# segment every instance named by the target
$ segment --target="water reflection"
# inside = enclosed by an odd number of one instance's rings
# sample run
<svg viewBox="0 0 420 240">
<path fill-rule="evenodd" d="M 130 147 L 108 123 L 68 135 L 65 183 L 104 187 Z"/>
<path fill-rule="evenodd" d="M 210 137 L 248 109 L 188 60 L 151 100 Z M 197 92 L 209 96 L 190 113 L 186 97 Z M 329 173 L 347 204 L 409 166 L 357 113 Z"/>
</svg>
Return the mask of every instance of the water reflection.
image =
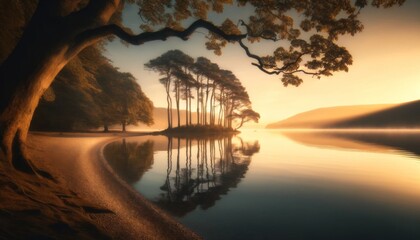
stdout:
<svg viewBox="0 0 420 240">
<path fill-rule="evenodd" d="M 364 143 L 374 144 L 407 152 L 420 156 L 420 132 L 414 132 L 416 131 L 411 132 L 406 132 L 357 132 L 345 134 L 346 133 L 335 133 L 335 136 L 342 138 L 345 138 Z"/>
<path fill-rule="evenodd" d="M 217 201 L 231 189 L 236 187 L 247 172 L 252 156 L 260 150 L 260 145 L 258 141 L 252 142 L 246 142 L 239 137 L 225 136 L 206 138 L 180 138 L 168 137 L 166 148 L 166 176 L 159 187 L 160 193 L 151 200 L 160 207 L 175 216 L 181 217 L 199 207 L 204 210 L 214 206 Z M 134 184 L 140 180 L 144 173 L 150 169 L 154 163 L 154 141 L 150 139 L 141 141 L 135 140 L 129 141 L 124 139 L 107 145 L 104 150 L 106 158 L 113 169 L 120 177 L 130 184 Z M 162 173 L 162 168 L 157 170 Z M 156 145 L 162 145 L 161 141 Z"/>
<path fill-rule="evenodd" d="M 420 156 L 420 131 L 283 131 L 282 134 L 293 140 L 307 145 L 323 147 L 332 147 L 353 149 L 360 150 L 366 150 L 374 152 L 383 152 L 389 150 L 396 150 Z"/>
<path fill-rule="evenodd" d="M 167 152 L 167 169 L 166 180 L 160 189 L 163 191 L 155 201 L 157 205 L 176 216 L 181 217 L 187 213 L 193 211 L 198 205 L 203 209 L 207 209 L 213 206 L 220 196 L 228 193 L 229 189 L 235 188 L 247 172 L 251 159 L 252 155 L 259 151 L 260 147 L 259 142 L 248 143 L 239 138 L 239 144 L 237 145 L 232 143 L 232 137 L 223 137 L 225 138 L 199 139 L 191 139 L 169 138 Z M 185 149 L 180 149 L 181 141 L 184 141 Z M 173 149 L 172 145 L 175 140 L 177 143 L 177 147 Z M 179 157 L 184 150 L 185 159 Z"/>
<path fill-rule="evenodd" d="M 107 145 L 104 150 L 104 153 L 108 162 L 114 171 L 125 181 L 130 184 L 134 183 L 139 181 L 145 172 L 150 169 L 154 162 L 153 152 L 154 142 L 149 140 L 141 143 L 137 142 L 127 142 L 125 138 L 120 141 L 114 142 Z"/>
<path fill-rule="evenodd" d="M 259 141 L 244 141 L 240 138 L 219 137 L 203 139 L 168 138 L 159 136 L 130 137 L 108 146 L 107 152 L 115 155 L 106 156 L 120 175 L 128 175 L 133 187 L 148 199 L 178 218 L 180 222 L 207 239 L 396 239 L 420 239 L 418 224 L 420 220 L 420 157 L 415 156 L 420 148 L 420 133 L 313 132 L 244 131 L 240 135 L 244 140 L 255 139 Z M 143 147 L 144 157 L 138 153 Z"/>
</svg>

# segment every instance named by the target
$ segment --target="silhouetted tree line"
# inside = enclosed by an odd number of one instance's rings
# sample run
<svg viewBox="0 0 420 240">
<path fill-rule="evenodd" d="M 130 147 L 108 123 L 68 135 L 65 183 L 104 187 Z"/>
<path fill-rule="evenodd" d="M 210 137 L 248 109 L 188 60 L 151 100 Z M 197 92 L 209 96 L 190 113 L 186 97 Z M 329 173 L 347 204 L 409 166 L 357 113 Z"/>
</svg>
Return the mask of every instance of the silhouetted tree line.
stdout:
<svg viewBox="0 0 420 240">
<path fill-rule="evenodd" d="M 180 113 L 181 101 L 184 101 L 186 112 L 185 126 L 199 125 L 206 126 L 219 126 L 231 129 L 233 128 L 238 129 L 247 121 L 253 121 L 258 122 L 260 115 L 252 109 L 250 98 L 246 90 L 242 85 L 240 81 L 231 71 L 222 69 L 215 63 L 204 57 L 193 58 L 179 50 L 171 50 L 145 64 L 146 68 L 157 72 L 162 76 L 159 80 L 166 90 L 168 129 L 174 128 L 174 117 L 171 112 L 174 102 L 177 114 L 177 127 L 181 127 Z M 195 104 L 196 116 L 196 121 L 194 124 L 192 116 L 193 106 Z M 238 124 L 234 126 L 234 120 L 238 120 Z"/>
<path fill-rule="evenodd" d="M 132 74 L 119 71 L 107 58 L 102 55 L 102 50 L 98 47 L 89 47 L 82 52 L 79 56 L 74 59 L 61 71 L 54 82 L 44 94 L 36 111 L 31 125 L 31 129 L 36 130 L 47 130 L 64 131 L 81 130 L 95 128 L 103 126 L 104 131 L 108 131 L 110 125 L 120 124 L 124 132 L 128 124 L 136 124 L 140 122 L 150 125 L 153 121 L 152 116 L 153 104 L 142 91 L 136 80 Z"/>
</svg>

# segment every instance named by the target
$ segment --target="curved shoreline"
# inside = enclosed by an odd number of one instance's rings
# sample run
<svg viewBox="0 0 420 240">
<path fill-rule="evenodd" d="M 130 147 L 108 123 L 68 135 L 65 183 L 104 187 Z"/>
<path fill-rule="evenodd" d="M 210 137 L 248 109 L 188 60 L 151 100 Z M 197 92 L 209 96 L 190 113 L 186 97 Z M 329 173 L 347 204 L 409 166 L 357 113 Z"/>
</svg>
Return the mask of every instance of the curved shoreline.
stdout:
<svg viewBox="0 0 420 240">
<path fill-rule="evenodd" d="M 53 176 L 59 176 L 60 181 L 82 198 L 89 201 L 97 209 L 107 208 L 108 212 L 94 213 L 88 214 L 98 228 L 112 238 L 137 239 L 200 239 L 200 237 L 154 206 L 138 193 L 115 175 L 103 156 L 103 149 L 106 144 L 129 135 L 79 134 L 53 134 L 44 133 L 30 135 L 30 143 L 34 159 L 38 165 L 46 164 L 51 171 Z"/>
</svg>

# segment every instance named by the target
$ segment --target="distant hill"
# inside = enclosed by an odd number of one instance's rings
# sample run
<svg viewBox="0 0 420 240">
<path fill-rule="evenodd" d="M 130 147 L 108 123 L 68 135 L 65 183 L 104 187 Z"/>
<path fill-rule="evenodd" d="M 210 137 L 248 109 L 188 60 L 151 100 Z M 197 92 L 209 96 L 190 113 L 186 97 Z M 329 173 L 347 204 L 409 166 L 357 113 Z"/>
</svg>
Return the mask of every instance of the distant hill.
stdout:
<svg viewBox="0 0 420 240">
<path fill-rule="evenodd" d="M 339 122 L 343 122 L 349 119 L 353 119 L 356 117 L 363 116 L 377 112 L 397 106 L 397 104 L 376 104 L 374 105 L 366 105 L 344 106 L 321 108 L 297 114 L 291 117 L 281 121 L 267 125 L 266 128 L 272 128 L 270 129 L 281 128 L 328 128 L 333 124 Z"/>
<path fill-rule="evenodd" d="M 338 121 L 329 125 L 329 127 L 336 128 L 420 128 L 420 100 L 410 102 L 401 104 L 390 108 L 385 109 L 361 116 L 354 117 L 346 120 Z"/>
</svg>

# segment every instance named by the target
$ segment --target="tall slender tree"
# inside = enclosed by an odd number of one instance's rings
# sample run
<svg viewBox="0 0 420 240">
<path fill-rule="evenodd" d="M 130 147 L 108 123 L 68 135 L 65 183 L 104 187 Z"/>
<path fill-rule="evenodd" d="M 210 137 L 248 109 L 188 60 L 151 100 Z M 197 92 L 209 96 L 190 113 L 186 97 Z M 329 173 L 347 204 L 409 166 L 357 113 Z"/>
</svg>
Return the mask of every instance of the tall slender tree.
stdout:
<svg viewBox="0 0 420 240">
<path fill-rule="evenodd" d="M 179 113 L 179 101 L 181 100 L 185 100 L 185 125 L 188 125 L 189 121 L 189 116 L 190 116 L 189 112 L 190 110 L 189 106 L 190 106 L 189 102 L 192 97 L 191 89 L 191 85 L 193 84 L 194 79 L 192 75 L 188 73 L 188 70 L 184 69 L 178 69 L 180 70 L 174 72 L 174 75 L 176 79 L 176 88 L 174 88 L 175 96 L 176 94 L 178 119 L 179 119 L 180 114 Z M 179 122 L 178 125 L 179 127 Z"/>
<path fill-rule="evenodd" d="M 210 60 L 204 57 L 198 57 L 192 69 L 192 71 L 197 75 L 196 79 L 198 88 L 197 89 L 198 99 L 197 104 L 201 110 L 201 116 L 197 115 L 202 125 L 207 125 L 207 109 L 208 93 L 210 92 L 210 88 L 209 84 L 211 80 L 210 79 L 212 76 L 212 71 L 218 71 L 218 66 L 210 61 Z"/>
<path fill-rule="evenodd" d="M 185 101 L 185 125 L 188 126 L 192 124 L 192 100 L 194 96 L 192 88 L 196 88 L 197 124 L 214 126 L 223 122 L 225 127 L 232 128 L 232 122 L 240 118 L 239 128 L 246 122 L 257 119 L 257 113 L 252 110 L 251 103 L 248 94 L 236 76 L 230 71 L 222 69 L 216 64 L 203 57 L 199 57 L 195 62 L 192 58 L 178 50 L 172 50 L 159 57 L 149 61 L 146 65 L 147 68 L 157 71 L 165 76 L 163 79 L 171 78 L 173 82 L 173 87 L 172 91 L 175 98 L 178 123 L 177 127 L 181 127 L 180 114 L 180 108 L 181 100 Z M 216 122 L 216 110 L 218 107 L 218 116 Z M 168 115 L 171 110 L 168 104 Z M 170 99 L 170 95 L 167 88 L 167 93 Z"/>
<path fill-rule="evenodd" d="M 151 60 L 145 64 L 146 69 L 152 70 L 157 72 L 163 77 L 159 80 L 165 87 L 166 95 L 167 93 L 167 111 L 168 127 L 169 129 L 173 127 L 172 107 L 172 103 L 171 92 L 175 92 L 175 101 L 177 112 L 178 128 L 180 125 L 180 116 L 179 112 L 181 95 L 181 89 L 184 84 L 185 78 L 191 79 L 192 77 L 187 73 L 187 69 L 194 63 L 194 59 L 186 54 L 179 50 L 171 50 L 167 52 L 156 58 Z"/>
</svg>

